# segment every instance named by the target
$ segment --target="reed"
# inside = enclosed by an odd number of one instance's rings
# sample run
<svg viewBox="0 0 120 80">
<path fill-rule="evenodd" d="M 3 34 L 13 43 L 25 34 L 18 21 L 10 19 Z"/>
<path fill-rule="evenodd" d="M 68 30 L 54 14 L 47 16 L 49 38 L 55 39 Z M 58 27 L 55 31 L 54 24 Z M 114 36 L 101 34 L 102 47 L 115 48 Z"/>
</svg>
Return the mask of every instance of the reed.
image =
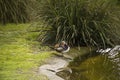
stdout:
<svg viewBox="0 0 120 80">
<path fill-rule="evenodd" d="M 27 22 L 29 19 L 27 11 L 28 0 L 0 0 L 0 23 L 4 23 L 2 24 L 9 23 L 16 23 Z"/>
<path fill-rule="evenodd" d="M 52 27 L 47 26 L 42 28 L 48 28 L 50 29 L 46 30 L 45 29 L 46 33 L 41 39 L 42 41 L 47 42 L 53 41 L 54 42 L 58 42 L 62 40 L 68 41 L 67 42 L 71 45 L 79 45 L 103 47 L 109 46 L 113 46 L 114 44 L 114 39 L 118 39 L 118 37 L 116 34 L 116 30 L 120 25 L 120 11 L 119 7 L 116 6 L 117 2 L 117 0 L 46 0 L 44 1 L 45 0 L 41 1 L 41 6 L 42 4 L 40 11 L 40 18 L 46 22 L 48 22 L 46 23 Z"/>
</svg>

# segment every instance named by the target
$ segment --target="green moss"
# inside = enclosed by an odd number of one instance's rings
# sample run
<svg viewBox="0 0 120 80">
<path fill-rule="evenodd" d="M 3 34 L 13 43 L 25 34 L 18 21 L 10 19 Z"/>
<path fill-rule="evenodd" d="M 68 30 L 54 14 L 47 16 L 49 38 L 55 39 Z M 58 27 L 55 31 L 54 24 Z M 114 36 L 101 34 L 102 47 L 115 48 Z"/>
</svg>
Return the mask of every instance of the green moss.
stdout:
<svg viewBox="0 0 120 80">
<path fill-rule="evenodd" d="M 44 51 L 42 52 L 38 49 L 41 47 L 39 42 L 35 41 L 37 36 L 38 36 L 38 32 L 28 32 L 29 24 L 17 24 L 19 25 L 13 24 L 8 24 L 6 25 L 0 25 L 0 80 L 27 80 L 31 79 L 36 80 L 43 80 L 43 78 L 46 78 L 45 80 L 47 80 L 47 78 L 44 76 L 42 76 L 38 75 L 38 68 L 42 63 L 43 65 L 43 61 L 49 57 L 51 57 L 50 56 L 52 52 L 48 52 Z"/>
</svg>

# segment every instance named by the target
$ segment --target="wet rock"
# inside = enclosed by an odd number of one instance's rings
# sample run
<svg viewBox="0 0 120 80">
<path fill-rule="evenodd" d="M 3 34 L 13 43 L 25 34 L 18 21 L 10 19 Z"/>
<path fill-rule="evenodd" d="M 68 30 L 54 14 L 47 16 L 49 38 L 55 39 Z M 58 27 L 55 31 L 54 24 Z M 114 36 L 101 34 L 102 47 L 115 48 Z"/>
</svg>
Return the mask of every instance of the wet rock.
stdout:
<svg viewBox="0 0 120 80">
<path fill-rule="evenodd" d="M 56 75 L 57 75 L 65 79 L 66 80 L 68 80 L 70 78 L 71 72 L 67 70 L 63 70 L 61 71 L 56 73 Z"/>
</svg>

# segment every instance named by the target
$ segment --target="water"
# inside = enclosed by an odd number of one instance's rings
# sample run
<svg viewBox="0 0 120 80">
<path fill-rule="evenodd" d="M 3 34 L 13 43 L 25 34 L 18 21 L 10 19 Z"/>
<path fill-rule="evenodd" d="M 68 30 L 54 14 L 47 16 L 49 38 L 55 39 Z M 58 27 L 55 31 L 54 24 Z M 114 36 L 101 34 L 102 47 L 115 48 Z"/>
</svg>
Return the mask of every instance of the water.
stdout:
<svg viewBox="0 0 120 80">
<path fill-rule="evenodd" d="M 106 53 L 107 54 L 99 54 L 95 52 L 93 52 L 80 56 L 76 57 L 74 61 L 70 63 L 69 67 L 72 69 L 72 73 L 70 73 L 65 71 L 59 72 L 59 74 L 58 75 L 62 77 L 66 80 L 120 80 L 120 54 L 118 53 L 110 55 Z"/>
</svg>

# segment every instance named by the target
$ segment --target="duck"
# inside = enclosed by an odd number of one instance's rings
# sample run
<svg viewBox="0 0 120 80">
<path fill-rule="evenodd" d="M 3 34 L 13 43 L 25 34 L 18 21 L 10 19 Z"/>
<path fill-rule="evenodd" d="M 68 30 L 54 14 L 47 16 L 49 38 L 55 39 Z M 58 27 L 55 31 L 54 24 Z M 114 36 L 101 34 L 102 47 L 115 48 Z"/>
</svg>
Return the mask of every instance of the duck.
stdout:
<svg viewBox="0 0 120 80">
<path fill-rule="evenodd" d="M 58 52 L 62 53 L 66 53 L 69 52 L 70 48 L 70 45 L 69 47 L 65 41 L 61 41 L 60 43 L 55 44 L 54 49 Z"/>
</svg>

